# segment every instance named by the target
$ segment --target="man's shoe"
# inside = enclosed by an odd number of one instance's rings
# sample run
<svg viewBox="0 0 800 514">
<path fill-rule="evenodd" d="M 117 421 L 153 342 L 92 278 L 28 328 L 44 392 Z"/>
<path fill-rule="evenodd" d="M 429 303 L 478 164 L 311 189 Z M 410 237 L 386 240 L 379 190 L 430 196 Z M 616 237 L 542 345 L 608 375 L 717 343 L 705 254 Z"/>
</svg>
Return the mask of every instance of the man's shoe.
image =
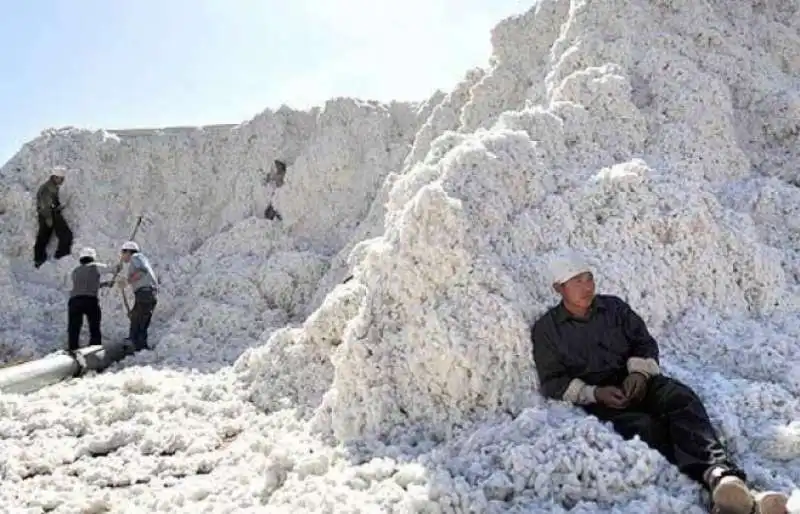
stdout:
<svg viewBox="0 0 800 514">
<path fill-rule="evenodd" d="M 788 496 L 782 493 L 773 491 L 767 491 L 754 494 L 754 496 L 757 507 L 755 512 L 758 514 L 786 514 L 787 512 Z"/>
<path fill-rule="evenodd" d="M 711 495 L 713 507 L 712 512 L 715 514 L 752 514 L 756 513 L 756 501 L 743 480 L 735 476 L 723 476 L 714 484 Z"/>
</svg>

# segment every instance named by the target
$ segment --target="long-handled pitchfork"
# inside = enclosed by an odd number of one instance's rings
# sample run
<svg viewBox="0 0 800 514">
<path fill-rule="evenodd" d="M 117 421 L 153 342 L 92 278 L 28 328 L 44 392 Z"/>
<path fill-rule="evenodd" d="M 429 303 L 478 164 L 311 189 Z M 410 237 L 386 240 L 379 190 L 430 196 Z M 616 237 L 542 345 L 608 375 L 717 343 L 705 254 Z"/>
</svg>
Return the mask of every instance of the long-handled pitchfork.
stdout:
<svg viewBox="0 0 800 514">
<path fill-rule="evenodd" d="M 128 317 L 130 318 L 131 313 L 131 309 L 127 298 L 125 294 L 124 289 L 120 288 L 120 291 L 125 309 Z M 137 218 L 136 223 L 129 240 L 134 240 L 138 230 L 142 222 L 143 216 L 139 215 Z M 120 269 L 115 272 L 112 278 L 111 282 L 114 283 L 119 272 L 121 268 L 122 263 L 121 259 L 120 257 L 119 265 Z"/>
</svg>

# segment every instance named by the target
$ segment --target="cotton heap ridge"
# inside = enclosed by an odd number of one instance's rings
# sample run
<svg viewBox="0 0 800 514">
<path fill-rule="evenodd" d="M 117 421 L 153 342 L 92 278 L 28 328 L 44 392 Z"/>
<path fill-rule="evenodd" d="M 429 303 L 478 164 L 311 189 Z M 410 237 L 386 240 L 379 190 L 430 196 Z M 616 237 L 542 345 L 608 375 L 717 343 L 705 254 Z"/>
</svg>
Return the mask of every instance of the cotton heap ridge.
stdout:
<svg viewBox="0 0 800 514">
<path fill-rule="evenodd" d="M 76 236 L 74 250 L 90 245 L 109 263 L 140 212 L 150 220 L 136 238 L 164 281 L 150 336 L 157 349 L 127 359 L 106 373 L 61 383 L 28 396 L 0 395 L 0 503 L 11 512 L 75 512 L 468 513 L 703 513 L 698 487 L 640 441 L 625 442 L 608 427 L 559 402 L 544 401 L 537 392 L 528 326 L 556 300 L 546 272 L 550 258 L 569 247 L 583 252 L 595 268 L 599 290 L 626 298 L 660 341 L 664 371 L 696 388 L 728 444 L 757 486 L 792 491 L 800 486 L 800 8 L 791 1 L 541 0 L 527 12 L 501 21 L 492 32 L 492 65 L 468 71 L 450 93 L 438 92 L 425 102 L 384 104 L 338 97 L 311 111 L 269 110 L 240 125 L 139 131 L 49 130 L 25 146 L 0 171 L 0 358 L 5 361 L 39 357 L 63 347 L 66 277 L 76 259 L 50 261 L 35 271 L 30 261 L 35 224 L 31 197 L 51 166 L 66 165 L 65 214 Z M 117 293 L 102 295 L 105 338 L 124 337 L 124 312 Z M 789 506 L 800 513 L 800 492 Z"/>
</svg>

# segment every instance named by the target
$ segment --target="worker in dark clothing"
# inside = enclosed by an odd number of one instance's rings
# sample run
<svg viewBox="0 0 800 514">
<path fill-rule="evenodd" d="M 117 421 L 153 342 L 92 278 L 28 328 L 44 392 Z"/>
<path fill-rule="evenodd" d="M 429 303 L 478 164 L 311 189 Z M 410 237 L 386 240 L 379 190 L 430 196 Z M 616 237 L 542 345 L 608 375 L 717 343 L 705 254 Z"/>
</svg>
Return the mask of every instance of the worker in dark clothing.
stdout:
<svg viewBox="0 0 800 514">
<path fill-rule="evenodd" d="M 68 305 L 68 352 L 72 353 L 79 348 L 79 339 L 84 316 L 88 319 L 90 338 L 89 345 L 101 345 L 101 311 L 98 298 L 98 292 L 101 287 L 109 287 L 113 285 L 112 281 L 101 282 L 102 273 L 110 272 L 104 264 L 96 262 L 96 251 L 92 248 L 83 248 L 79 256 L 80 265 L 71 272 L 72 288 Z"/>
<path fill-rule="evenodd" d="M 47 181 L 39 187 L 36 196 L 36 203 L 38 222 L 38 230 L 34 246 L 34 264 L 37 269 L 47 260 L 46 249 L 51 237 L 54 232 L 58 240 L 58 245 L 54 257 L 58 259 L 71 254 L 73 235 L 62 214 L 62 206 L 59 199 L 59 190 L 64 180 L 64 168 L 57 167 L 52 170 L 51 175 Z"/>
<path fill-rule="evenodd" d="M 660 372 L 658 344 L 650 334 L 643 320 L 620 297 L 596 294 L 592 271 L 580 256 L 573 254 L 552 262 L 552 284 L 563 300 L 537 320 L 532 329 L 533 354 L 542 393 L 546 397 L 576 404 L 602 421 L 609 421 L 621 436 L 627 439 L 637 435 L 688 476 L 701 484 L 711 494 L 712 512 L 735 514 L 783 514 L 788 500 L 786 495 L 775 492 L 753 493 L 745 483 L 746 475 L 731 460 L 717 436 L 702 402 L 690 387 Z"/>
</svg>

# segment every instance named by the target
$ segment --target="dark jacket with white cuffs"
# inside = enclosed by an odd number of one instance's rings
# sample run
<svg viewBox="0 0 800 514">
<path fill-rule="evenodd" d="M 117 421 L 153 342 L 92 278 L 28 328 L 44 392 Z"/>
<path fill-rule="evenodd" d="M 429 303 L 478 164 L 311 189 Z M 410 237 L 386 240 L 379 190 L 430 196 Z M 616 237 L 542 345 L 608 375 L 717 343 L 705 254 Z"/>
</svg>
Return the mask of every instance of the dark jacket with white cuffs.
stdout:
<svg viewBox="0 0 800 514">
<path fill-rule="evenodd" d="M 577 404 L 595 403 L 594 389 L 599 386 L 619 385 L 630 372 L 640 372 L 648 376 L 660 374 L 658 344 L 649 333 L 643 320 L 625 301 L 613 295 L 596 295 L 586 319 L 574 318 L 561 303 L 551 309 L 535 322 L 532 329 L 533 356 L 539 378 L 540 391 L 544 396 Z"/>
</svg>

